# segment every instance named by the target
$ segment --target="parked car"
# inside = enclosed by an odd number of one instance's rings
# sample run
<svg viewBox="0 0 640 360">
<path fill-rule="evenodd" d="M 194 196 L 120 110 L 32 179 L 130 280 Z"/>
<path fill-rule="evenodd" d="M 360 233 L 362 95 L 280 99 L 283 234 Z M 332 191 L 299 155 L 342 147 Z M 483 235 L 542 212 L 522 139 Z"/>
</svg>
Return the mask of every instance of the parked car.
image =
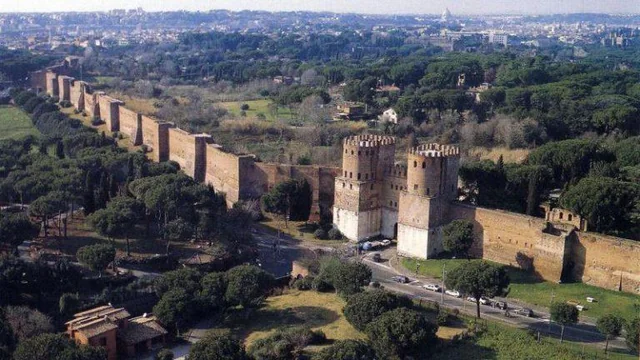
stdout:
<svg viewBox="0 0 640 360">
<path fill-rule="evenodd" d="M 461 296 L 460 292 L 456 290 L 446 290 L 445 293 L 446 294 L 450 296 L 451 296 L 455 297 L 460 298 Z"/>
<path fill-rule="evenodd" d="M 475 303 L 476 301 L 476 299 L 474 298 L 475 297 L 470 296 L 466 297 L 466 299 L 467 301 Z"/>
<path fill-rule="evenodd" d="M 422 286 L 424 289 L 436 292 L 440 292 L 441 290 L 440 286 L 433 284 L 426 284 Z"/>
<path fill-rule="evenodd" d="M 494 301 L 493 303 L 492 301 L 492 306 L 495 307 L 500 308 L 498 309 L 506 310 L 508 307 L 507 303 L 503 301 Z"/>
<path fill-rule="evenodd" d="M 396 276 L 393 276 L 391 279 L 396 282 L 401 283 L 409 283 L 410 281 L 408 277 L 400 275 Z"/>
<path fill-rule="evenodd" d="M 382 261 L 381 254 L 379 253 L 374 253 L 372 258 L 374 262 L 377 262 L 378 263 Z"/>
<path fill-rule="evenodd" d="M 527 308 L 522 308 L 515 311 L 515 313 L 519 315 L 529 317 L 533 317 L 534 315 L 533 311 L 531 309 Z"/>
<path fill-rule="evenodd" d="M 482 305 L 487 305 L 491 303 L 491 300 L 483 296 L 483 297 L 479 298 L 481 299 L 479 300 Z"/>
<path fill-rule="evenodd" d="M 381 241 L 381 245 L 387 247 L 385 246 L 389 246 L 391 244 L 391 240 L 386 239 Z"/>
</svg>

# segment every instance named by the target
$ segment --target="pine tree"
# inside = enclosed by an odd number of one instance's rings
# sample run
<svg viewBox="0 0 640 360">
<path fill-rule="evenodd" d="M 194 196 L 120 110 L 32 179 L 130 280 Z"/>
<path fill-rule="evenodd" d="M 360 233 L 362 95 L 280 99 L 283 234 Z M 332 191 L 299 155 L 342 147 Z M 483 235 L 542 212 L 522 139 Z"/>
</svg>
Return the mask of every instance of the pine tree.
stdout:
<svg viewBox="0 0 640 360">
<path fill-rule="evenodd" d="M 84 201 L 84 214 L 89 215 L 95 211 L 95 200 L 94 187 L 93 180 L 91 172 L 88 172 L 86 177 L 83 197 Z"/>
<path fill-rule="evenodd" d="M 65 158 L 64 151 L 64 146 L 61 140 L 58 140 L 56 144 L 56 148 L 55 152 L 56 156 L 60 159 L 64 159 Z"/>
</svg>

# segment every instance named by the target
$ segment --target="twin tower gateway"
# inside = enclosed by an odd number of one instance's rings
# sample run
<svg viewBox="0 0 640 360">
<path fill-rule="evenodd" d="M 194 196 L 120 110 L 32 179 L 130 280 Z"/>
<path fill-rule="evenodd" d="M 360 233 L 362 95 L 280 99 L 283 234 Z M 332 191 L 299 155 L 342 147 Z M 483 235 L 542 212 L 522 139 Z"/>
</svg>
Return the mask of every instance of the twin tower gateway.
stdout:
<svg viewBox="0 0 640 360">
<path fill-rule="evenodd" d="M 458 147 L 435 144 L 422 145 L 409 150 L 406 164 L 396 163 L 395 138 L 390 136 L 370 135 L 360 135 L 344 139 L 342 171 L 335 181 L 335 198 L 333 212 L 334 225 L 350 240 L 359 241 L 378 236 L 398 239 L 397 251 L 401 255 L 422 258 L 430 258 L 442 251 L 442 227 L 447 221 L 447 213 L 451 202 L 457 198 L 458 173 L 460 156 Z"/>
</svg>

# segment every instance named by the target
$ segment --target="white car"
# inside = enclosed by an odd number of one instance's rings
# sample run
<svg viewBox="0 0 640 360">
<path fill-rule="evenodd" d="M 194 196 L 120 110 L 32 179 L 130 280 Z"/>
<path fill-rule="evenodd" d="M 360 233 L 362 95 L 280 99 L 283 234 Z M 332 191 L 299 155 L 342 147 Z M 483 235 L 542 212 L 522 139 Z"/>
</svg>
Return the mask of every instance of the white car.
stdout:
<svg viewBox="0 0 640 360">
<path fill-rule="evenodd" d="M 451 296 L 455 297 L 460 298 L 461 296 L 460 292 L 456 290 L 446 290 L 445 293 L 446 294 L 450 296 Z"/>
<path fill-rule="evenodd" d="M 440 292 L 441 290 L 440 286 L 433 284 L 427 284 L 422 286 L 424 289 L 436 292 Z"/>
</svg>

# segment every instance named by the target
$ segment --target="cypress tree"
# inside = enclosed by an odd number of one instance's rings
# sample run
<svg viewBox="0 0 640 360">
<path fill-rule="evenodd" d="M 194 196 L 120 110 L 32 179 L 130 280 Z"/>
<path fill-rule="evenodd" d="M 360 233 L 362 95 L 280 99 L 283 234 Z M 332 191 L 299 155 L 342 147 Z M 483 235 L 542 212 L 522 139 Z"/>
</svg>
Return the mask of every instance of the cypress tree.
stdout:
<svg viewBox="0 0 640 360">
<path fill-rule="evenodd" d="M 39 152 L 44 155 L 48 154 L 47 153 L 47 144 L 45 142 L 41 142 L 39 145 Z"/>
<path fill-rule="evenodd" d="M 110 176 L 109 183 L 109 193 L 110 199 L 111 199 L 117 196 L 119 191 L 119 188 L 118 183 L 114 175 L 113 174 Z"/>
<path fill-rule="evenodd" d="M 84 192 L 83 196 L 84 204 L 84 214 L 89 215 L 95 211 L 95 200 L 94 187 L 93 180 L 91 172 L 88 172 L 86 176 Z"/>
<path fill-rule="evenodd" d="M 133 156 L 129 156 L 127 166 L 127 182 L 135 180 L 135 170 L 134 165 Z"/>
<path fill-rule="evenodd" d="M 60 159 L 64 159 L 65 158 L 64 151 L 64 146 L 61 140 L 58 140 L 56 144 L 56 148 L 55 152 L 56 156 Z"/>
<path fill-rule="evenodd" d="M 101 209 L 105 208 L 109 199 L 109 179 L 107 173 L 103 171 L 100 178 L 99 187 L 96 198 L 95 205 L 96 209 Z"/>
</svg>

